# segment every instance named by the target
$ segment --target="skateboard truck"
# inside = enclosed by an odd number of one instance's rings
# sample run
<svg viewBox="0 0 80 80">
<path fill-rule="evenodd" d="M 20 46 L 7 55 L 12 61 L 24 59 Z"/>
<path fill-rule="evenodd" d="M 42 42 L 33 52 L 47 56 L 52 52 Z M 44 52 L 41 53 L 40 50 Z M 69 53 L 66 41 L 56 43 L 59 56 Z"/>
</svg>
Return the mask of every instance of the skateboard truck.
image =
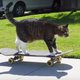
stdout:
<svg viewBox="0 0 80 80">
<path fill-rule="evenodd" d="M 47 61 L 47 65 L 50 66 L 52 66 L 56 63 L 61 63 L 62 57 L 61 56 L 57 56 L 59 57 L 51 58 L 51 59 Z"/>
</svg>

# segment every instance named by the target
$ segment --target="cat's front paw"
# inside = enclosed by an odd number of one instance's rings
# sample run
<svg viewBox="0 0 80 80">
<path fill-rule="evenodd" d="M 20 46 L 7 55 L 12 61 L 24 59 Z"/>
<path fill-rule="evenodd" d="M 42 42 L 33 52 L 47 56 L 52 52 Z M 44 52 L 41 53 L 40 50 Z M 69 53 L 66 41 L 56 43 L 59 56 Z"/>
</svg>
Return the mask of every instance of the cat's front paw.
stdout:
<svg viewBox="0 0 80 80">
<path fill-rule="evenodd" d="M 53 52 L 49 54 L 51 55 L 49 56 L 55 56 L 55 52 Z"/>
<path fill-rule="evenodd" d="M 56 54 L 61 54 L 62 52 L 63 51 L 57 49 L 55 50 Z"/>
</svg>

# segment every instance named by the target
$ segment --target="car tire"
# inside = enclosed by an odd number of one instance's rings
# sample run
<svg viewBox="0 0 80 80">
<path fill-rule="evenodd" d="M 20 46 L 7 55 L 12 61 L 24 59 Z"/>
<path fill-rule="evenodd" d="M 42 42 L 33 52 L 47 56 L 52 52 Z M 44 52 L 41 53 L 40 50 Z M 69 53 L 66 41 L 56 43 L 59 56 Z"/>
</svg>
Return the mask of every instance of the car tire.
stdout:
<svg viewBox="0 0 80 80">
<path fill-rule="evenodd" d="M 25 9 L 25 8 L 24 4 L 20 3 L 19 3 L 15 5 L 13 11 L 13 15 L 16 16 L 20 16 L 24 15 Z"/>
</svg>

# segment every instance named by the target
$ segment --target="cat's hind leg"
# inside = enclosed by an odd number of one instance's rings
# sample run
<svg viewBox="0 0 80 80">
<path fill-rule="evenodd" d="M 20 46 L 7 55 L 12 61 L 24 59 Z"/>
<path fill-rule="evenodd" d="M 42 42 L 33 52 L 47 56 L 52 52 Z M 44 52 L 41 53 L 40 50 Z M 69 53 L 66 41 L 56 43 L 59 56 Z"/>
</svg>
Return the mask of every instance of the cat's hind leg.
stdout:
<svg viewBox="0 0 80 80">
<path fill-rule="evenodd" d="M 29 55 L 28 51 L 26 49 L 26 45 L 28 44 L 22 41 L 17 37 L 16 38 L 16 42 L 15 40 L 16 44 L 16 48 L 18 51 L 22 51 L 23 54 L 25 54 Z"/>
<path fill-rule="evenodd" d="M 22 50 L 23 54 L 25 54 L 29 55 L 28 51 L 26 49 L 26 45 L 28 44 L 22 41 L 20 41 L 20 46 Z"/>
<path fill-rule="evenodd" d="M 20 41 L 18 37 L 17 36 L 15 42 L 16 45 L 16 49 L 19 53 L 20 49 Z"/>
</svg>

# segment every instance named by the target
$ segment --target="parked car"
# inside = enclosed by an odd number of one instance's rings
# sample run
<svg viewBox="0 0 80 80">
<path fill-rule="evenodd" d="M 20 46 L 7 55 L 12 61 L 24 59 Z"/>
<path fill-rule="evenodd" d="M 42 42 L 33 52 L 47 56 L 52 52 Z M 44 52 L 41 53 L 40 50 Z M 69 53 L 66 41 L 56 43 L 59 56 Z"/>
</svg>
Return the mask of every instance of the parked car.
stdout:
<svg viewBox="0 0 80 80">
<path fill-rule="evenodd" d="M 11 2 L 13 2 L 13 5 L 10 9 L 10 10 L 13 14 L 14 15 L 18 16 L 23 15 L 25 11 L 31 11 L 38 12 L 39 10 L 43 10 L 49 8 L 47 9 L 51 9 L 55 11 L 62 11 L 71 10 L 69 11 L 73 10 L 77 10 L 80 9 L 80 0 L 0 0 L 0 16 L 2 16 L 4 12 L 4 8 L 7 7 L 5 6 Z"/>
<path fill-rule="evenodd" d="M 46 8 L 51 8 L 54 0 L 0 0 L 0 16 L 3 14 L 4 10 L 4 9 L 8 3 L 9 4 L 11 2 L 13 2 L 13 6 L 10 8 L 10 12 L 11 10 L 13 14 L 19 16 L 24 14 L 24 12 L 30 10 L 28 11 L 33 11 L 37 12 L 39 10 Z"/>
</svg>

